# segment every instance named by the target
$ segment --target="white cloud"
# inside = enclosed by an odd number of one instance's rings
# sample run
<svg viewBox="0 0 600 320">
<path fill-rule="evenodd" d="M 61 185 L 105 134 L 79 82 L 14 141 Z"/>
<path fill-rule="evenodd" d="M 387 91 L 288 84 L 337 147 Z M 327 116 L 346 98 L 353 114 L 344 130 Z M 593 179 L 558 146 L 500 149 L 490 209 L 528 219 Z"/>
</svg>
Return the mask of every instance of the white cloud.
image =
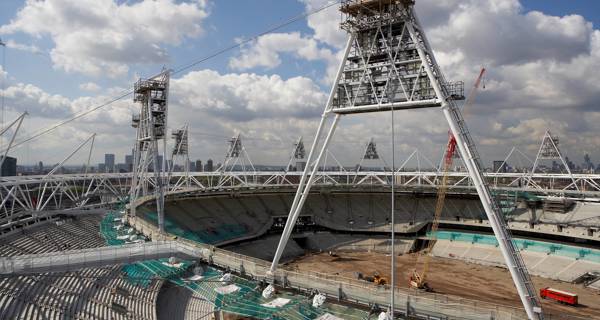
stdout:
<svg viewBox="0 0 600 320">
<path fill-rule="evenodd" d="M 235 70 L 246 70 L 258 67 L 273 69 L 281 64 L 281 54 L 288 54 L 298 59 L 309 61 L 323 61 L 327 67 L 321 82 L 329 85 L 333 79 L 338 67 L 342 48 L 346 43 L 348 37 L 347 33 L 339 28 L 340 18 L 339 5 L 333 5 L 307 17 L 308 26 L 314 31 L 312 35 L 302 35 L 298 32 L 280 33 L 269 34 L 262 36 L 245 47 L 241 51 L 240 56 L 231 58 L 229 62 L 229 67 Z M 334 2 L 327 0 L 299 0 L 305 5 L 306 11 L 311 12 Z"/>
<path fill-rule="evenodd" d="M 428 30 L 428 35 L 437 51 L 451 51 L 457 48 L 468 54 L 471 63 L 478 62 L 494 67 L 510 64 L 526 63 L 533 60 L 546 59 L 562 61 L 567 61 L 590 49 L 590 38 L 592 31 L 592 24 L 579 15 L 570 15 L 562 17 L 550 16 L 535 11 L 524 14 L 517 1 L 501 0 L 503 1 L 487 0 L 485 1 L 470 1 L 458 6 L 452 12 L 446 22 Z"/>
<path fill-rule="evenodd" d="M 59 95 L 52 95 L 45 92 L 40 88 L 30 84 L 19 83 L 8 87 L 4 91 L 4 96 L 6 100 L 6 106 L 20 112 L 29 111 L 52 118 L 66 116 L 70 108 L 70 100 Z"/>
<path fill-rule="evenodd" d="M 101 88 L 100 86 L 93 82 L 86 82 L 88 83 L 83 83 L 79 85 L 79 88 L 85 91 L 94 92 L 96 92 L 100 90 Z"/>
<path fill-rule="evenodd" d="M 341 22 L 340 17 L 339 6 L 334 5 L 319 12 L 319 13 L 309 16 L 307 22 L 309 27 L 314 30 L 314 38 L 317 40 L 339 49 L 345 46 L 348 36 L 345 31 L 341 30 L 339 26 Z M 304 3 L 307 11 L 312 11 L 331 3 L 331 0 L 299 0 Z"/>
<path fill-rule="evenodd" d="M 52 94 L 32 84 L 16 83 L 10 83 L 3 92 L 5 99 L 5 105 L 7 110 L 18 113 L 26 111 L 33 117 L 37 117 L 46 121 L 43 127 L 47 127 L 52 123 L 97 106 L 114 99 L 114 92 L 105 95 L 89 96 L 84 96 L 73 99 L 68 98 L 58 94 Z M 129 100 L 122 99 L 109 105 L 78 120 L 90 124 L 95 124 L 99 121 L 104 124 L 111 125 L 129 125 L 130 118 L 133 105 Z"/>
<path fill-rule="evenodd" d="M 309 61 L 322 60 L 330 62 L 337 60 L 332 51 L 326 48 L 320 48 L 318 43 L 314 38 L 301 36 L 299 32 L 293 32 L 291 33 L 276 33 L 264 35 L 255 41 L 248 47 L 242 48 L 240 57 L 233 57 L 229 63 L 230 67 L 237 70 L 245 70 L 257 67 L 273 68 L 281 65 L 280 53 L 290 53 L 294 55 L 298 58 L 304 59 Z"/>
<path fill-rule="evenodd" d="M 443 69 L 450 79 L 465 80 L 469 86 L 483 64 L 488 67 L 486 89 L 482 89 L 466 119 L 485 160 L 503 159 L 513 145 L 534 156 L 546 128 L 560 136 L 562 150 L 576 159 L 588 151 L 596 160 L 600 155 L 600 104 L 600 32 L 579 16 L 556 17 L 536 12 L 524 13 L 519 1 L 511 0 L 460 1 L 456 0 L 418 0 L 417 10 Z M 226 149 L 226 138 L 239 131 L 248 138 L 243 142 L 257 163 L 281 163 L 286 161 L 293 141 L 300 135 L 311 142 L 328 90 L 319 89 L 314 80 L 303 77 L 284 79 L 277 75 L 260 75 L 248 73 L 220 73 L 210 70 L 194 71 L 172 81 L 169 121 L 173 129 L 188 121 L 191 127 L 192 158 L 212 158 L 219 162 Z M 244 48 L 239 56 L 230 61 L 231 67 L 241 71 L 256 68 L 276 68 L 287 55 L 310 61 L 325 61 L 330 67 L 338 64 L 337 55 L 344 37 L 339 37 L 339 15 L 334 8 L 331 15 L 323 13 L 312 16 L 309 25 L 314 31 L 313 35 L 294 32 L 269 35 Z M 397 113 L 397 127 L 398 159 L 403 159 L 417 147 L 434 160 L 438 160 L 447 138 L 448 127 L 440 111 L 433 109 Z M 389 158 L 389 114 L 382 113 L 358 117 L 345 117 L 338 128 L 332 149 L 342 162 L 349 164 L 357 161 L 365 142 L 371 137 L 375 138 L 382 154 Z M 111 106 L 78 122 L 79 130 L 93 130 L 103 133 L 104 148 L 118 152 L 130 148 L 133 132 L 129 125 L 131 111 L 136 107 L 128 100 Z M 70 99 L 42 92 L 26 85 L 12 85 L 23 103 L 6 102 L 19 106 L 31 106 L 41 114 L 69 114 L 86 109 L 105 100 L 105 96 Z M 75 132 L 63 131 L 59 137 L 67 137 Z M 317 7 L 317 1 L 307 1 L 307 6 Z"/>
<path fill-rule="evenodd" d="M 164 45 L 178 45 L 186 38 L 199 36 L 203 30 L 201 23 L 208 15 L 204 0 L 179 3 L 172 0 L 141 1 L 131 4 L 108 0 L 81 0 L 77 1 L 63 0 L 27 0 L 25 5 L 11 22 L 0 27 L 0 34 L 9 34 L 20 32 L 39 37 L 50 35 L 55 44 L 50 54 L 55 67 L 70 72 L 76 72 L 95 76 L 106 74 L 113 77 L 124 75 L 128 70 L 128 64 L 137 63 L 159 63 L 167 61 L 168 55 Z"/>
<path fill-rule="evenodd" d="M 175 107 L 182 111 L 183 120 L 194 116 L 189 111 L 199 111 L 215 117 L 236 121 L 245 121 L 256 118 L 261 119 L 268 119 L 286 117 L 311 117 L 316 115 L 322 110 L 326 96 L 311 79 L 300 77 L 296 77 L 285 80 L 277 75 L 267 76 L 252 74 L 222 74 L 209 70 L 203 70 L 189 73 L 178 79 L 172 80 L 170 97 Z M 178 112 L 174 108 L 172 112 Z"/>
<path fill-rule="evenodd" d="M 9 40 L 5 43 L 8 48 L 9 48 L 28 52 L 36 54 L 38 54 L 42 52 L 37 46 L 33 45 L 24 44 L 15 42 L 14 40 Z"/>
</svg>

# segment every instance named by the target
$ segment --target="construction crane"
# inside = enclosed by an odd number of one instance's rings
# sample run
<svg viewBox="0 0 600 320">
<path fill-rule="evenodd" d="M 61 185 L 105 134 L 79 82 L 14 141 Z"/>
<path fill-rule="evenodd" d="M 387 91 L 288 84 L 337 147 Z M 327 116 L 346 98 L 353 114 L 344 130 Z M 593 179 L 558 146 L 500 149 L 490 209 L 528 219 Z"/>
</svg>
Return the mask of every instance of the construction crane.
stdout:
<svg viewBox="0 0 600 320">
<path fill-rule="evenodd" d="M 409 282 L 411 287 L 422 290 L 431 291 L 432 289 L 427 282 L 427 275 L 431 258 L 430 254 L 434 244 L 437 230 L 439 226 L 439 222 L 443 209 L 448 188 L 448 181 L 450 169 L 452 167 L 454 157 L 457 147 L 457 142 L 452 133 L 449 133 L 449 137 L 445 152 L 443 162 L 443 174 L 441 184 L 438 189 L 435 211 L 430 231 L 430 238 L 425 249 L 422 253 L 424 255 L 423 268 L 420 274 L 415 267 L 410 277 Z M 485 68 L 482 68 L 468 96 L 463 109 L 465 115 L 473 103 L 478 90 L 483 80 L 486 70 Z"/>
</svg>

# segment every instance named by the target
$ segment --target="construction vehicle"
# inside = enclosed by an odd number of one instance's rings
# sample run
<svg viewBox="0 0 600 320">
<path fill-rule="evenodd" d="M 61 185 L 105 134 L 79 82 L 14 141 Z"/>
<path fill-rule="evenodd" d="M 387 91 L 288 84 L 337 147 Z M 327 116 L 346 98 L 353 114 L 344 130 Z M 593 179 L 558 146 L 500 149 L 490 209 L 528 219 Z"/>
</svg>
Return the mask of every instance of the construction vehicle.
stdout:
<svg viewBox="0 0 600 320">
<path fill-rule="evenodd" d="M 439 222 L 443 209 L 448 188 L 448 183 L 449 173 L 453 163 L 454 157 L 457 147 L 457 142 L 452 133 L 449 133 L 449 137 L 444 156 L 442 182 L 438 189 L 436 204 L 434 215 L 429 233 L 429 240 L 426 247 L 422 252 L 424 258 L 422 271 L 419 273 L 415 267 L 410 277 L 409 282 L 410 286 L 419 290 L 432 291 L 432 289 L 427 282 L 427 274 L 429 270 L 430 258 L 431 251 L 435 243 L 436 233 L 439 226 Z M 472 104 L 484 76 L 486 69 L 482 68 L 465 103 L 464 109 L 465 113 Z"/>
<path fill-rule="evenodd" d="M 449 139 L 444 157 L 443 167 L 444 173 L 442 179 L 442 183 L 438 190 L 434 217 L 430 231 L 430 237 L 425 250 L 421 253 L 425 256 L 424 261 L 423 271 L 420 273 L 417 272 L 416 267 L 413 271 L 409 281 L 410 286 L 414 288 L 427 291 L 431 291 L 433 289 L 426 283 L 426 276 L 429 268 L 430 258 L 430 253 L 435 243 L 435 238 L 437 230 L 438 230 L 440 217 L 443 209 L 448 186 L 447 183 L 450 168 L 453 162 L 454 153 L 456 149 L 456 141 L 453 135 L 449 133 Z"/>
<path fill-rule="evenodd" d="M 387 279 L 383 277 L 377 272 L 376 272 L 372 275 L 374 276 L 366 276 L 366 277 L 361 273 L 357 273 L 357 277 L 359 280 L 363 280 L 369 282 L 371 282 L 377 285 L 384 285 L 387 283 Z"/>
<path fill-rule="evenodd" d="M 578 295 L 573 293 L 560 290 L 547 287 L 540 289 L 540 295 L 542 299 L 549 299 L 565 304 L 573 306 L 578 306 Z"/>
</svg>

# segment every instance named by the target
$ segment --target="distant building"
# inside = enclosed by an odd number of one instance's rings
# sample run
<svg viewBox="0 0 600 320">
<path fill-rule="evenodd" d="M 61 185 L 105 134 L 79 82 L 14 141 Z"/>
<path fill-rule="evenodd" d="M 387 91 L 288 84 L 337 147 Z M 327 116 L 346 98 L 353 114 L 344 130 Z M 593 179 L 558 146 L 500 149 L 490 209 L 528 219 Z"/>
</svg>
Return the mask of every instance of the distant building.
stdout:
<svg viewBox="0 0 600 320">
<path fill-rule="evenodd" d="M 38 166 L 38 173 L 43 174 L 44 172 L 44 165 L 42 161 L 39 161 Z"/>
<path fill-rule="evenodd" d="M 115 155 L 113 154 L 105 154 L 105 160 L 104 165 L 105 163 L 105 168 L 106 172 L 114 172 L 115 170 Z"/>
<path fill-rule="evenodd" d="M 133 155 L 125 155 L 125 164 L 127 172 L 132 172 L 133 170 Z"/>
<path fill-rule="evenodd" d="M 5 161 L 2 163 L 1 172 L 0 171 L 1 176 L 16 176 L 17 172 L 17 160 L 16 158 L 7 156 Z M 0 160 L 4 157 L 0 156 Z"/>
<path fill-rule="evenodd" d="M 106 167 L 104 163 L 99 163 L 98 166 L 98 171 L 99 173 L 103 173 L 106 172 Z"/>
<path fill-rule="evenodd" d="M 200 172 L 204 171 L 203 170 L 203 165 L 201 160 L 196 160 L 195 163 L 195 171 Z"/>
<path fill-rule="evenodd" d="M 508 164 L 504 161 L 493 161 L 493 172 L 506 173 L 508 172 Z"/>
<path fill-rule="evenodd" d="M 213 161 L 212 159 L 208 159 L 206 165 L 204 167 L 204 171 L 209 172 L 215 171 L 214 170 L 213 165 Z"/>
</svg>

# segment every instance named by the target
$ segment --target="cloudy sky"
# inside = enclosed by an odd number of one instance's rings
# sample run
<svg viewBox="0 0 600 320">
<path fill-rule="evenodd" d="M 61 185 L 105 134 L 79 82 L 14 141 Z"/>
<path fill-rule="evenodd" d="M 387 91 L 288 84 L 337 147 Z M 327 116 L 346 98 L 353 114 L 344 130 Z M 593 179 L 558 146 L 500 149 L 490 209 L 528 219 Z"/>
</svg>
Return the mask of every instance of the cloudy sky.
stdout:
<svg viewBox="0 0 600 320">
<path fill-rule="evenodd" d="M 5 123 L 24 111 L 30 112 L 18 141 L 83 111 L 96 107 L 130 89 L 137 78 L 156 74 L 163 66 L 176 69 L 269 29 L 293 17 L 324 5 L 329 0 L 131 0 L 2 0 L 0 4 L 0 37 L 5 43 L 5 69 L 0 71 L 4 85 Z M 562 152 L 580 164 L 586 152 L 600 163 L 600 33 L 600 2 L 585 0 L 555 1 L 523 0 L 417 0 L 417 9 L 446 77 L 472 84 L 482 65 L 488 69 L 485 85 L 467 116 L 467 121 L 486 161 L 502 159 L 514 145 L 531 157 L 535 156 L 541 138 L 547 128 L 561 138 Z M 169 127 L 174 128 L 190 123 L 191 159 L 221 161 L 226 151 L 226 140 L 238 132 L 242 134 L 245 147 L 255 163 L 274 164 L 286 163 L 294 140 L 302 135 L 307 142 L 312 140 L 346 36 L 339 28 L 340 14 L 334 6 L 174 75 L 171 85 Z M 129 96 L 17 148 L 13 153 L 21 163 L 58 162 L 92 133 L 98 133 L 92 162 L 102 162 L 104 152 L 116 153 L 118 163 L 133 145 L 134 133 L 129 121 L 136 107 Z M 446 141 L 448 128 L 440 111 L 431 109 L 398 113 L 396 126 L 397 158 L 399 163 L 416 148 L 436 162 Z M 374 137 L 383 156 L 391 157 L 389 113 L 344 117 L 333 141 L 332 153 L 344 164 L 356 163 L 368 138 Z M 84 153 L 73 158 L 73 163 L 83 163 Z"/>
</svg>

